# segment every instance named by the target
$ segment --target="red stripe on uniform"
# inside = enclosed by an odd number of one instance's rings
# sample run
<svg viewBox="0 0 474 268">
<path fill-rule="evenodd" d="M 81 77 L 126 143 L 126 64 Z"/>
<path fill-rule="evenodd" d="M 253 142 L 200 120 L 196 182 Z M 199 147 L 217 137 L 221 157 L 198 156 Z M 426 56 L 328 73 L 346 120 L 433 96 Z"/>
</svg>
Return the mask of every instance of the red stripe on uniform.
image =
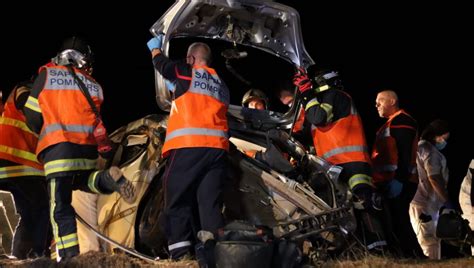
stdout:
<svg viewBox="0 0 474 268">
<path fill-rule="evenodd" d="M 191 81 L 192 79 L 192 77 L 180 75 L 178 71 L 177 66 L 175 66 L 175 71 L 176 77 L 180 79 L 185 80 Z"/>
</svg>

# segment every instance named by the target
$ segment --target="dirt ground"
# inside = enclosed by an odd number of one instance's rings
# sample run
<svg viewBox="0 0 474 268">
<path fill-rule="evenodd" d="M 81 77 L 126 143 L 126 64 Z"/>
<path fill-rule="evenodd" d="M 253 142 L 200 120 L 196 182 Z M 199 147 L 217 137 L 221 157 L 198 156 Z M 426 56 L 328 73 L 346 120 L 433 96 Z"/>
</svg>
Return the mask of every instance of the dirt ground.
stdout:
<svg viewBox="0 0 474 268">
<path fill-rule="evenodd" d="M 57 267 L 85 268 L 94 267 L 109 267 L 120 268 L 151 267 L 182 268 L 198 268 L 198 264 L 194 261 L 173 262 L 166 260 L 162 260 L 152 263 L 122 255 L 115 255 L 111 256 L 105 253 L 89 253 L 72 259 L 67 262 L 58 264 L 54 261 L 44 258 L 40 259 L 20 261 L 0 259 L 0 267 L 13 267 L 17 268 L 22 267 L 34 268 Z M 439 261 L 428 261 L 398 260 L 376 257 L 369 257 L 358 261 L 334 261 L 322 263 L 320 267 L 356 268 L 354 267 L 378 267 L 382 268 L 417 267 L 430 268 L 447 267 L 451 268 L 466 267 L 474 267 L 474 259 L 470 258 L 445 260 Z"/>
<path fill-rule="evenodd" d="M 124 268 L 154 267 L 179 268 L 199 268 L 199 267 L 196 261 L 190 261 L 174 262 L 167 260 L 162 260 L 152 263 L 139 259 L 126 256 L 121 254 L 113 255 L 112 256 L 106 253 L 101 253 L 98 252 L 94 253 L 89 253 L 73 258 L 66 262 L 57 264 L 54 260 L 52 260 L 45 258 L 30 260 L 25 260 L 21 261 L 0 259 L 0 267 L 3 268 L 13 267 L 18 268 L 22 267 L 35 268 L 57 267 L 78 268 L 103 267 Z"/>
<path fill-rule="evenodd" d="M 436 261 L 430 260 L 422 260 L 418 261 L 412 260 L 397 260 L 385 258 L 375 257 L 370 257 L 357 261 L 339 261 L 327 263 L 323 267 L 351 268 L 360 268 L 364 267 L 370 268 L 398 268 L 407 267 L 430 268 L 438 268 L 440 267 L 447 268 L 474 267 L 474 259 L 470 258 L 466 258 L 443 260 Z"/>
</svg>

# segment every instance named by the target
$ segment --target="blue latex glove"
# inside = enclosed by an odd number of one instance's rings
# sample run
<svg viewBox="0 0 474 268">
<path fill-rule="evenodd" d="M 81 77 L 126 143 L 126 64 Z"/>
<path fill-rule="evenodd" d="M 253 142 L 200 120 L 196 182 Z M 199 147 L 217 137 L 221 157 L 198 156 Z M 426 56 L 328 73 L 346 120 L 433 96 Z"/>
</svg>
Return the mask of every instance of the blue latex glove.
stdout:
<svg viewBox="0 0 474 268">
<path fill-rule="evenodd" d="M 174 92 L 176 86 L 175 83 L 172 82 L 166 79 L 165 80 L 166 87 L 170 92 Z"/>
<path fill-rule="evenodd" d="M 387 197 L 390 198 L 394 198 L 398 196 L 399 196 L 402 191 L 403 188 L 403 184 L 401 182 L 396 179 L 392 179 L 387 185 Z"/>
<path fill-rule="evenodd" d="M 150 39 L 147 43 L 147 45 L 150 51 L 152 51 L 154 49 L 161 49 L 162 47 L 162 43 L 164 35 L 163 34 L 159 34 L 159 35 Z"/>
</svg>

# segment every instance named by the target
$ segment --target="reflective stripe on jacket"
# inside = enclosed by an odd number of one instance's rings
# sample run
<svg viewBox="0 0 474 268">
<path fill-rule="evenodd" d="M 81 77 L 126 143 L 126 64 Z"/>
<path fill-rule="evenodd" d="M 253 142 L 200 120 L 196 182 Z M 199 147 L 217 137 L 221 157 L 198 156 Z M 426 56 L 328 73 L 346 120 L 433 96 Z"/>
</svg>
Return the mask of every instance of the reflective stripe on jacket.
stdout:
<svg viewBox="0 0 474 268">
<path fill-rule="evenodd" d="M 394 118 L 402 113 L 410 117 L 405 111 L 401 110 L 392 115 L 387 121 L 377 132 L 371 158 L 373 166 L 373 175 L 374 183 L 386 182 L 392 180 L 395 176 L 398 166 L 398 151 L 396 141 L 390 134 L 390 129 Z M 409 176 L 408 180 L 417 183 L 418 179 L 416 163 L 417 137 L 413 141 L 412 151 L 411 155 L 412 155 L 408 172 Z M 412 126 L 406 125 L 398 125 L 397 128 L 404 128 L 416 131 L 418 130 Z"/>
<path fill-rule="evenodd" d="M 96 145 L 93 132 L 96 122 L 96 116 L 92 110 L 85 96 L 78 85 L 65 66 L 53 66 L 51 67 L 44 67 L 46 70 L 46 81 L 37 100 L 31 97 L 29 98 L 27 103 L 28 107 L 35 105 L 35 101 L 41 111 L 44 121 L 39 138 L 37 153 L 38 154 L 46 148 L 52 145 L 64 142 L 86 145 Z M 85 84 L 98 110 L 100 111 L 100 106 L 103 100 L 103 92 L 101 87 L 93 78 L 77 69 L 73 68 L 77 75 Z"/>
<path fill-rule="evenodd" d="M 19 88 L 15 88 L 10 95 L 5 104 L 5 109 L 2 117 L 0 117 L 0 159 L 4 159 L 16 163 L 21 164 L 22 168 L 8 171 L 4 170 L 4 174 L 17 174 L 14 176 L 22 176 L 24 175 L 19 175 L 21 170 L 28 170 L 28 174 L 33 173 L 42 175 L 43 165 L 38 162 L 35 152 L 38 140 L 37 135 L 28 128 L 26 124 L 26 119 L 23 113 L 15 107 L 15 98 Z"/>
<path fill-rule="evenodd" d="M 204 66 L 193 66 L 190 87 L 186 92 L 173 101 L 170 114 L 165 142 L 162 151 L 163 154 L 172 149 L 191 147 L 202 147 L 219 148 L 227 150 L 229 148 L 227 119 L 226 115 L 229 103 L 229 92 L 227 87 L 219 78 L 214 69 Z"/>
<path fill-rule="evenodd" d="M 17 177 L 34 176 L 43 176 L 45 175 L 43 170 L 41 169 L 36 168 L 24 165 L 16 165 L 12 166 L 0 167 L 0 182 L 2 180 L 1 179 L 5 179 Z"/>
<path fill-rule="evenodd" d="M 347 116 L 323 126 L 312 127 L 313 136 L 313 140 L 317 155 L 325 159 L 333 164 L 341 164 L 351 162 L 363 162 L 370 163 L 370 160 L 361 118 L 358 114 L 353 104 L 351 102 L 351 114 Z"/>
</svg>

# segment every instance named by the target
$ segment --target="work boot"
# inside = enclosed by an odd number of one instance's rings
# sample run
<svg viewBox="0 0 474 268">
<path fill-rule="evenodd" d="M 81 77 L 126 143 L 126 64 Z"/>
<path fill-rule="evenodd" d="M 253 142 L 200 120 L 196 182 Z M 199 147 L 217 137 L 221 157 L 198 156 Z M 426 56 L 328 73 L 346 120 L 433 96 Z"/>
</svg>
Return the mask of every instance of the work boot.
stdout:
<svg viewBox="0 0 474 268">
<path fill-rule="evenodd" d="M 383 208 L 383 202 L 382 197 L 379 193 L 375 192 L 374 192 L 371 199 L 372 201 L 372 208 L 377 211 L 381 211 Z"/>
<path fill-rule="evenodd" d="M 216 242 L 213 233 L 204 230 L 200 230 L 197 234 L 197 237 L 200 242 L 197 243 L 195 247 L 196 257 L 200 268 L 216 268 L 215 252 L 215 248 Z"/>
<path fill-rule="evenodd" d="M 119 168 L 115 166 L 111 166 L 108 170 L 104 171 L 103 175 L 101 179 L 104 180 L 104 185 L 106 185 L 112 190 L 120 194 L 127 203 L 131 204 L 135 201 L 136 197 L 136 190 L 132 182 L 127 179 Z"/>
<path fill-rule="evenodd" d="M 361 210 L 374 211 L 382 211 L 382 199 L 380 195 L 374 191 L 372 187 L 365 185 L 360 185 L 355 187 L 352 191 L 354 195 L 354 198 L 353 202 L 354 208 Z"/>
<path fill-rule="evenodd" d="M 189 247 L 182 247 L 180 248 L 171 250 L 170 253 L 170 258 L 175 261 L 184 261 L 193 260 L 194 258 L 192 253 L 191 252 Z"/>
<path fill-rule="evenodd" d="M 187 252 L 187 253 L 177 259 L 177 261 L 190 261 L 195 260 L 195 259 L 191 253 Z"/>
<path fill-rule="evenodd" d="M 80 251 L 79 250 L 79 246 L 77 245 L 75 246 L 59 250 L 59 254 L 56 260 L 59 263 L 63 263 L 63 264 L 68 262 L 73 258 L 79 255 Z"/>
</svg>

